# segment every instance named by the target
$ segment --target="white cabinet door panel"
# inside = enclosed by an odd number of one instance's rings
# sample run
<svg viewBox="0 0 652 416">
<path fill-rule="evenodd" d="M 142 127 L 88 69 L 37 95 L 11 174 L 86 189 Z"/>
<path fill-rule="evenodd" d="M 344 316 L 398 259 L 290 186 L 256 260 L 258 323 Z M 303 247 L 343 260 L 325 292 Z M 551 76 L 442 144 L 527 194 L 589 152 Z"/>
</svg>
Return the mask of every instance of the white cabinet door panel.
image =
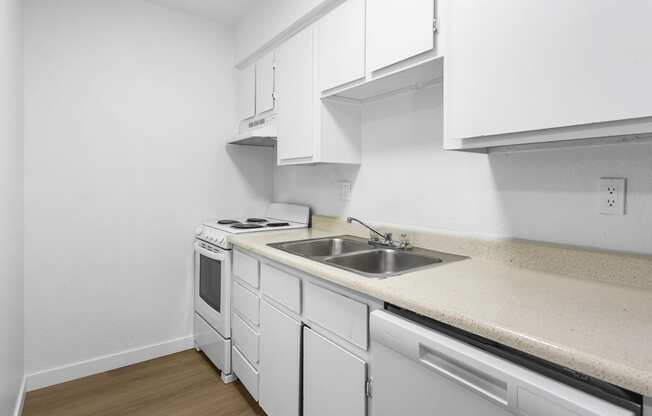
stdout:
<svg viewBox="0 0 652 416">
<path fill-rule="evenodd" d="M 435 9 L 434 0 L 367 0 L 367 40 L 366 55 L 368 71 L 374 71 L 435 48 L 433 24 Z"/>
<path fill-rule="evenodd" d="M 347 0 L 330 12 L 319 21 L 317 32 L 317 42 L 319 77 L 320 90 L 326 90 L 363 78 L 365 73 L 365 0 Z"/>
<path fill-rule="evenodd" d="M 259 360 L 259 334 L 252 328 L 235 312 L 232 316 L 232 343 L 235 348 L 236 346 L 252 365 L 256 366 Z"/>
<path fill-rule="evenodd" d="M 241 382 L 250 393 L 254 400 L 258 400 L 258 373 L 254 367 L 250 364 L 237 347 L 233 346 L 232 362 L 233 370 L 234 372 Z"/>
<path fill-rule="evenodd" d="M 301 348 L 301 323 L 296 321 L 263 300 L 261 304 L 260 348 L 259 381 L 259 403 L 268 416 L 299 416 L 300 380 Z"/>
<path fill-rule="evenodd" d="M 274 109 L 274 79 L 275 75 L 274 70 L 274 53 L 269 53 L 260 59 L 256 64 L 256 113 L 259 114 L 270 111 Z"/>
<path fill-rule="evenodd" d="M 233 257 L 232 274 L 236 277 L 255 288 L 259 288 L 259 264 L 258 260 L 238 250 L 233 250 Z"/>
<path fill-rule="evenodd" d="M 301 279 L 277 268 L 264 264 L 261 267 L 261 292 L 267 297 L 287 307 L 292 311 L 297 313 L 301 313 Z"/>
<path fill-rule="evenodd" d="M 256 100 L 256 88 L 255 84 L 256 80 L 255 67 L 256 66 L 252 65 L 239 72 L 238 85 L 238 119 L 243 120 L 254 117 L 256 113 L 255 98 Z"/>
<path fill-rule="evenodd" d="M 304 314 L 308 320 L 326 329 L 359 347 L 366 350 L 368 346 L 368 309 L 367 305 L 314 284 L 307 283 L 304 292 L 305 299 Z"/>
<path fill-rule="evenodd" d="M 634 0 L 630 2 L 582 0 L 571 1 L 559 0 L 500 0 L 488 2 L 469 0 L 455 0 L 447 3 L 442 14 L 442 31 L 445 35 L 444 96 L 445 140 L 455 140 L 652 116 L 652 83 L 649 78 L 652 71 L 652 27 L 648 20 L 652 13 L 652 1 Z"/>
<path fill-rule="evenodd" d="M 303 416 L 364 416 L 366 412 L 366 395 L 365 391 L 366 373 L 366 363 L 359 358 L 318 334 L 308 328 L 304 328 L 304 411 Z"/>
<path fill-rule="evenodd" d="M 317 102 L 314 91 L 313 72 L 314 68 L 313 47 L 313 28 L 308 28 L 299 33 L 281 45 L 277 52 L 278 110 L 278 129 L 277 156 L 280 161 L 312 157 L 314 150 L 314 107 Z"/>
<path fill-rule="evenodd" d="M 258 295 L 245 287 L 237 281 L 234 281 L 232 287 L 232 308 L 251 324 L 254 326 L 259 326 L 260 304 L 260 299 Z"/>
</svg>

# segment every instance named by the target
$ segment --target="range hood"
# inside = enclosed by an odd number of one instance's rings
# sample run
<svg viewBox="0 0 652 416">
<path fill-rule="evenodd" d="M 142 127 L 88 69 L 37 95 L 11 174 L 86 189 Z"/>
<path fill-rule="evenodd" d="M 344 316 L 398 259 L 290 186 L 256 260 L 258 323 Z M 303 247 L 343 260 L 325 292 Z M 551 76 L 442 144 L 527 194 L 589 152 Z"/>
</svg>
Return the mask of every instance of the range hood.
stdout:
<svg viewBox="0 0 652 416">
<path fill-rule="evenodd" d="M 271 116 L 269 117 L 250 121 L 242 123 L 239 133 L 228 143 L 235 145 L 255 146 L 262 147 L 275 147 L 277 139 L 277 128 L 275 122 L 275 117 Z"/>
</svg>

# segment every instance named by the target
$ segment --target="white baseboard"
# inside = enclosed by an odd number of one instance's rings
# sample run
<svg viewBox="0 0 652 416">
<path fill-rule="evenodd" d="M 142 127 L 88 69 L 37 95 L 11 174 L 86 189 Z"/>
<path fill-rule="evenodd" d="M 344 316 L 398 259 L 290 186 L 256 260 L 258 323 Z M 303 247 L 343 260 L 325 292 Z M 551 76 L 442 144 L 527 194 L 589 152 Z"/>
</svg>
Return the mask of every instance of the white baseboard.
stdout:
<svg viewBox="0 0 652 416">
<path fill-rule="evenodd" d="M 30 374 L 26 376 L 26 387 L 27 391 L 31 391 L 115 369 L 138 363 L 193 348 L 193 336 L 187 336 L 181 338 L 109 355 L 104 356 Z"/>
<path fill-rule="evenodd" d="M 24 403 L 25 399 L 26 389 L 26 379 L 27 378 L 23 377 L 19 391 L 16 401 L 15 408 L 13 414 L 13 416 L 22 416 Z"/>
</svg>

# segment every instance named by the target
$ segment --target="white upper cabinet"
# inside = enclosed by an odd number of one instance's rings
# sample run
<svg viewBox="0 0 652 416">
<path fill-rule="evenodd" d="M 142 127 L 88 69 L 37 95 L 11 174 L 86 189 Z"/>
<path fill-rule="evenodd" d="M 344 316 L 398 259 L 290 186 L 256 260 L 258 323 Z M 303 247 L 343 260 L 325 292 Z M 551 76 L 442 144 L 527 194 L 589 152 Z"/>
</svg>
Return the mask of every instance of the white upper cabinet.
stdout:
<svg viewBox="0 0 652 416">
<path fill-rule="evenodd" d="M 364 78 L 365 74 L 365 0 L 346 0 L 317 22 L 316 26 L 319 76 L 319 86 L 322 91 L 337 87 Z"/>
<path fill-rule="evenodd" d="M 600 1 L 590 0 L 500 0 L 488 2 L 469 0 L 455 0 L 442 3 L 442 31 L 445 50 L 444 79 L 445 146 L 450 149 L 468 149 L 580 139 L 592 139 L 652 132 L 652 81 L 652 26 L 648 23 L 652 12 L 652 1 L 636 0 L 625 3 L 613 0 Z"/>
<path fill-rule="evenodd" d="M 275 69 L 275 64 L 274 53 L 268 53 L 256 63 L 256 113 L 259 114 L 268 112 L 273 110 L 275 102 L 274 95 Z"/>
<path fill-rule="evenodd" d="M 314 144 L 313 135 L 315 99 L 313 77 L 314 70 L 313 53 L 313 31 L 309 28 L 299 33 L 280 46 L 277 53 L 278 109 L 278 131 L 277 152 L 278 160 L 288 162 L 310 159 L 314 156 Z"/>
<path fill-rule="evenodd" d="M 366 26 L 367 40 L 366 52 L 367 72 L 373 72 L 425 52 L 432 50 L 435 46 L 434 20 L 435 16 L 435 0 L 367 0 Z M 494 2 L 487 2 L 488 6 Z"/>
<path fill-rule="evenodd" d="M 256 115 L 256 92 L 255 87 L 256 79 L 255 66 L 252 65 L 239 72 L 238 83 L 238 119 L 241 120 L 252 118 Z"/>
<path fill-rule="evenodd" d="M 277 156 L 279 165 L 288 165 L 322 163 L 346 163 L 355 164 L 360 162 L 361 109 L 358 105 L 346 103 L 321 102 L 321 91 L 316 81 L 319 77 L 319 70 L 315 64 L 317 60 L 317 52 L 315 46 L 315 26 L 310 26 L 297 34 L 280 46 L 276 55 L 277 101 L 278 121 Z"/>
<path fill-rule="evenodd" d="M 272 111 L 275 107 L 275 56 L 272 51 L 253 64 L 239 71 L 238 88 L 238 118 L 240 121 L 250 119 L 262 114 Z"/>
</svg>

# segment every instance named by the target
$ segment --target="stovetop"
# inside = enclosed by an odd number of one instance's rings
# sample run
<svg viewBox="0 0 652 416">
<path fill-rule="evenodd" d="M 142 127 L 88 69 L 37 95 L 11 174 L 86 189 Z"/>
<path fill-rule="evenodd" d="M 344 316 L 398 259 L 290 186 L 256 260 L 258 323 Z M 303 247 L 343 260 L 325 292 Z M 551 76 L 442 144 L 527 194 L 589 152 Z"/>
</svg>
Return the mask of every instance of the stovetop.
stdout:
<svg viewBox="0 0 652 416">
<path fill-rule="evenodd" d="M 244 218 L 230 218 L 208 221 L 204 223 L 204 225 L 227 233 L 236 234 L 248 232 L 267 231 L 287 229 L 304 228 L 308 226 L 307 224 L 266 217 L 248 217 Z"/>
<path fill-rule="evenodd" d="M 295 229 L 308 228 L 310 221 L 310 207 L 291 204 L 272 203 L 268 206 L 266 216 L 251 216 L 239 218 L 219 218 L 204 222 L 195 232 L 197 239 L 207 242 L 225 249 L 230 249 L 231 245 L 228 238 L 229 235 L 245 233 Z"/>
</svg>

